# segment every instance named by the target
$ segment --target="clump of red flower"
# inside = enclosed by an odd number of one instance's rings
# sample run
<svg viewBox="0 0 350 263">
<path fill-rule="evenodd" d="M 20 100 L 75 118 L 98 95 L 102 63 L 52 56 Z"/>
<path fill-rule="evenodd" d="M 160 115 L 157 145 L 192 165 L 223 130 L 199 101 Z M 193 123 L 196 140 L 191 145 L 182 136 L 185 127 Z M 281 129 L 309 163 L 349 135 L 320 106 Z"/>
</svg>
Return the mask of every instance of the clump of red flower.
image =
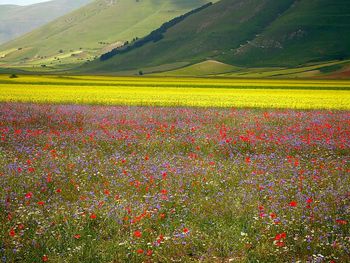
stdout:
<svg viewBox="0 0 350 263">
<path fill-rule="evenodd" d="M 274 239 L 274 244 L 279 247 L 281 247 L 285 246 L 285 242 L 284 242 L 287 236 L 288 235 L 284 232 L 277 234 Z"/>
</svg>

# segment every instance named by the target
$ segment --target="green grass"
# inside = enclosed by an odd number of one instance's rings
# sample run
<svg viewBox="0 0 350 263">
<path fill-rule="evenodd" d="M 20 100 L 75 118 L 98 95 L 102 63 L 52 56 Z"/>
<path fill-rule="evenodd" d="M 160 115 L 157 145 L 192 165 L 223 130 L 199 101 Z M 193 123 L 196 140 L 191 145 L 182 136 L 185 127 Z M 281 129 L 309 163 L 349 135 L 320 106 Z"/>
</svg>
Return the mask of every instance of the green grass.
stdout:
<svg viewBox="0 0 350 263">
<path fill-rule="evenodd" d="M 115 105 L 137 105 L 170 106 L 217 107 L 260 108 L 322 109 L 333 109 L 346 110 L 350 109 L 350 81 L 309 81 L 242 79 L 225 79 L 165 78 L 109 77 L 79 76 L 64 77 L 60 76 L 21 76 L 15 79 L 10 79 L 7 74 L 0 77 L 0 102 L 22 102 L 66 104 L 92 104 Z"/>
<path fill-rule="evenodd" d="M 319 69 L 321 73 L 330 73 L 341 70 L 342 68 L 343 70 L 343 65 L 335 64 L 336 65 L 331 65 L 322 67 Z"/>
<path fill-rule="evenodd" d="M 208 60 L 203 62 L 194 64 L 177 69 L 168 71 L 164 68 L 162 72 L 152 74 L 155 76 L 198 76 L 196 77 L 205 76 L 216 76 L 240 78 L 300 78 L 323 77 L 338 71 L 349 65 L 350 61 L 349 60 L 343 61 L 333 61 L 317 64 L 291 68 L 274 67 L 266 68 L 268 67 L 252 68 L 236 67 L 216 61 Z"/>
<path fill-rule="evenodd" d="M 177 69 L 160 73 L 159 74 L 159 75 L 164 76 L 206 76 L 222 74 L 231 72 L 239 70 L 241 68 L 236 67 L 216 61 L 212 60 L 208 60 L 202 62 L 187 66 Z"/>
<path fill-rule="evenodd" d="M 349 58 L 350 32 L 349 16 L 350 6 L 346 0 L 331 1 L 327 0 L 303 1 L 284 0 L 278 1 L 242 1 L 223 0 L 210 7 L 186 19 L 169 30 L 160 41 L 143 46 L 126 54 L 118 55 L 106 61 L 96 61 L 83 67 L 80 71 L 87 72 L 116 72 L 122 70 L 144 68 L 177 62 L 188 62 L 192 64 L 207 60 L 216 60 L 227 64 L 249 68 L 256 67 L 284 67 L 289 68 L 328 61 L 341 60 Z"/>
<path fill-rule="evenodd" d="M 97 61 L 81 69 L 82 71 L 97 72 L 116 71 L 137 68 L 155 66 L 163 64 L 184 61 L 193 63 L 200 62 L 209 57 L 215 57 L 223 52 L 239 46 L 242 42 L 253 37 L 262 30 L 276 17 L 291 4 L 292 0 L 275 1 L 271 0 L 266 1 L 262 7 L 259 0 L 249 1 L 242 1 L 222 0 L 212 6 L 207 8 L 202 11 L 191 16 L 173 27 L 164 34 L 164 39 L 155 43 L 151 43 L 128 53 L 123 55 L 119 55 L 109 60 L 102 62 Z M 255 12 L 256 6 L 260 6 Z M 245 19 L 248 17 L 252 19 Z"/>
<path fill-rule="evenodd" d="M 290 68 L 242 68 L 233 72 L 221 74 L 218 75 L 222 76 L 232 77 L 251 78 L 298 78 L 325 77 L 329 74 L 333 73 L 341 69 L 345 66 L 349 64 L 349 60 L 345 61 L 332 61 L 319 64 L 309 65 L 300 67 Z"/>
<path fill-rule="evenodd" d="M 34 5 L 25 6 L 9 5 L 0 5 L 0 44 L 4 43 L 15 38 L 31 31 L 47 23 L 52 21 L 57 18 L 66 14 L 90 2 L 91 0 L 57 0 L 53 1 L 48 1 Z"/>
<path fill-rule="evenodd" d="M 97 55 L 110 49 L 115 45 L 131 40 L 136 37 L 142 37 L 165 22 L 192 9 L 200 6 L 207 2 L 206 0 L 147 0 L 137 1 L 133 0 L 113 1 L 97 0 L 86 6 L 54 21 L 26 35 L 8 43 L 0 47 L 0 53 L 4 50 L 15 48 L 23 48 L 24 52 L 13 52 L 3 59 L 0 59 L 0 64 L 7 64 L 21 66 L 33 66 L 40 67 L 43 63 L 54 66 L 70 63 L 80 64 L 89 59 L 93 59 Z M 84 59 L 74 58 L 67 56 L 58 61 L 51 58 L 84 50 Z M 59 50 L 63 50 L 63 54 L 59 54 Z"/>
<path fill-rule="evenodd" d="M 240 48 L 239 53 L 235 56 L 222 56 L 224 62 L 229 63 L 237 63 L 247 65 L 256 65 L 260 66 L 281 65 L 293 66 L 305 63 L 350 58 L 350 53 L 349 49 L 350 41 L 350 21 L 349 17 L 350 7 L 348 0 L 337 0 L 333 1 L 325 0 L 315 0 L 313 1 L 295 1 L 295 4 L 284 14 L 274 21 L 260 34 Z"/>
</svg>

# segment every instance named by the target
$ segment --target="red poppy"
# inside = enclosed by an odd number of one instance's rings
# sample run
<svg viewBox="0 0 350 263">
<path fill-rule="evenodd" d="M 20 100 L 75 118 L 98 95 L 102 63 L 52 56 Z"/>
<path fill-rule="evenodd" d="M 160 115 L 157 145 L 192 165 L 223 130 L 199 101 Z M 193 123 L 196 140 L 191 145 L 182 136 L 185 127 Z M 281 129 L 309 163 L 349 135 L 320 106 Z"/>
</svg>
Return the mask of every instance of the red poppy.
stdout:
<svg viewBox="0 0 350 263">
<path fill-rule="evenodd" d="M 144 252 L 144 250 L 142 249 L 138 249 L 136 252 L 139 254 L 143 254 Z"/>
<path fill-rule="evenodd" d="M 183 230 L 183 234 L 184 232 L 185 234 L 189 232 L 189 229 L 188 228 L 184 228 Z"/>
<path fill-rule="evenodd" d="M 146 254 L 148 256 L 152 256 L 153 252 L 152 250 L 148 250 Z"/>
<path fill-rule="evenodd" d="M 48 261 L 48 257 L 49 256 L 46 255 L 42 256 L 42 260 L 43 262 L 47 262 Z"/>
<path fill-rule="evenodd" d="M 295 201 L 291 201 L 289 204 L 290 207 L 296 207 L 297 206 L 297 202 Z"/>
<path fill-rule="evenodd" d="M 40 206 L 42 206 L 46 203 L 44 201 L 40 201 L 36 203 Z"/>
<path fill-rule="evenodd" d="M 9 233 L 10 236 L 13 237 L 15 236 L 15 232 L 13 228 L 12 228 Z"/>
<path fill-rule="evenodd" d="M 133 235 L 135 236 L 133 237 L 140 238 L 142 237 L 142 235 L 141 231 L 137 230 L 136 230 Z"/>
<path fill-rule="evenodd" d="M 25 197 L 27 199 L 29 199 L 33 197 L 33 193 L 31 192 L 30 192 L 26 194 Z"/>
<path fill-rule="evenodd" d="M 96 214 L 92 213 L 90 216 L 90 219 L 96 219 L 97 218 Z"/>
<path fill-rule="evenodd" d="M 307 201 L 308 204 L 310 204 L 314 201 L 313 200 L 312 198 L 308 198 Z"/>
<path fill-rule="evenodd" d="M 62 189 L 58 189 L 57 188 L 56 193 L 61 193 L 62 191 Z"/>
<path fill-rule="evenodd" d="M 159 244 L 164 240 L 164 236 L 161 234 L 160 234 L 157 240 L 158 245 Z"/>
<path fill-rule="evenodd" d="M 81 237 L 81 235 L 77 234 L 75 235 L 74 236 L 75 239 L 80 239 Z"/>
<path fill-rule="evenodd" d="M 275 237 L 275 240 L 278 241 L 282 240 L 280 239 L 285 239 L 286 237 L 286 233 L 284 232 L 279 234 L 278 233 Z"/>
</svg>

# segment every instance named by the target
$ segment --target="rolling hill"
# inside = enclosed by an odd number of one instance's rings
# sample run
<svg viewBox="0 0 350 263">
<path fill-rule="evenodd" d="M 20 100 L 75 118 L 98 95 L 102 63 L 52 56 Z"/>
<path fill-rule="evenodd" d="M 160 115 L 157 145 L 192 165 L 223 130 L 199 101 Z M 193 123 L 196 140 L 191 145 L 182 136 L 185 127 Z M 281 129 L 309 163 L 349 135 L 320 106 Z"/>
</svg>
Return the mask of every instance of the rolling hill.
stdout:
<svg viewBox="0 0 350 263">
<path fill-rule="evenodd" d="M 0 66 L 47 67 L 61 65 L 65 67 L 69 64 L 81 63 L 121 45 L 138 37 L 142 37 L 155 28 L 159 27 L 162 23 L 208 2 L 206 0 L 96 0 L 91 3 L 40 28 L 24 36 L 0 46 Z"/>
<path fill-rule="evenodd" d="M 346 59 L 350 57 L 350 6 L 347 0 L 221 0 L 221 1 L 195 14 L 176 24 L 163 33 L 160 40 L 150 42 L 137 48 L 132 48 L 127 52 L 122 52 L 104 61 L 96 60 L 81 69 L 86 72 L 99 72 L 103 73 L 127 70 L 142 70 L 156 67 L 159 72 L 163 64 L 175 66 L 180 63 L 193 64 L 208 60 L 214 60 L 229 64 L 244 67 L 292 67 L 325 61 Z"/>
<path fill-rule="evenodd" d="M 33 30 L 45 24 L 82 6 L 90 2 L 91 0 L 55 0 L 26 6 L 12 5 L 0 5 L 0 44 L 13 39 Z"/>
<path fill-rule="evenodd" d="M 233 66 L 221 62 L 209 60 L 172 70 L 165 71 L 158 73 L 153 73 L 154 76 L 168 76 L 172 77 L 176 76 L 183 77 L 183 76 L 190 77 L 208 77 L 212 76 L 219 77 L 259 79 L 264 78 L 281 78 L 285 79 L 290 78 L 301 78 L 344 79 L 349 79 L 350 75 L 350 60 L 334 61 L 323 62 L 310 65 L 289 68 L 279 67 L 249 67 L 251 68 Z"/>
</svg>

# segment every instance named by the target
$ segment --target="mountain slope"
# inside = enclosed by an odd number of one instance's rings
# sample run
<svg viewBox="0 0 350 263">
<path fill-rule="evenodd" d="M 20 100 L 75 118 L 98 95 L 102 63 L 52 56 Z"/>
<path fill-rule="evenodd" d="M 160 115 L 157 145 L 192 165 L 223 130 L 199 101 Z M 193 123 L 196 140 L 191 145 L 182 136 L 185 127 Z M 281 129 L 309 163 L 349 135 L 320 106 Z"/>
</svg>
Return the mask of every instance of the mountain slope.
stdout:
<svg viewBox="0 0 350 263">
<path fill-rule="evenodd" d="M 350 57 L 350 6 L 346 0 L 223 0 L 208 8 L 187 18 L 164 33 L 161 40 L 113 57 L 105 61 L 97 60 L 86 66 L 84 70 L 91 72 L 106 72 L 135 69 L 142 69 L 172 63 L 187 62 L 191 64 L 210 59 L 216 60 L 226 63 L 248 67 L 257 66 L 294 66 L 313 62 L 347 58 Z"/>
<path fill-rule="evenodd" d="M 126 41 L 130 41 L 136 37 L 142 37 L 165 22 L 192 9 L 202 5 L 208 1 L 204 0 L 96 0 L 90 4 L 70 14 L 60 18 L 26 35 L 8 43 L 0 47 L 0 52 L 6 53 L 4 58 L 0 60 L 0 65 L 13 64 L 35 65 L 42 64 L 50 65 L 55 64 L 77 63 L 92 58 L 96 55 L 121 45 Z"/>
<path fill-rule="evenodd" d="M 191 63 L 199 62 L 206 58 L 215 59 L 215 57 L 232 48 L 237 47 L 241 44 L 252 38 L 261 31 L 281 14 L 291 6 L 294 0 L 222 0 L 198 13 L 194 14 L 170 29 L 165 33 L 163 39 L 155 43 L 151 43 L 138 49 L 122 55 L 118 55 L 109 60 L 103 62 L 97 61 L 90 65 L 92 71 L 104 71 L 146 67 L 179 61 L 185 61 Z"/>
<path fill-rule="evenodd" d="M 233 62 L 241 64 L 251 64 L 260 65 L 268 63 L 270 65 L 281 64 L 281 62 L 286 61 L 286 65 L 295 65 L 336 59 L 341 60 L 350 57 L 350 4 L 348 0 L 302 0 L 296 2 L 290 10 L 276 20 L 257 37 L 236 51 L 234 56 L 223 58 L 226 62 Z"/>
<path fill-rule="evenodd" d="M 20 36 L 37 28 L 47 23 L 84 5 L 92 0 L 55 0 L 53 1 L 45 2 L 31 5 L 27 6 L 7 5 L 0 5 L 0 44 Z"/>
</svg>

